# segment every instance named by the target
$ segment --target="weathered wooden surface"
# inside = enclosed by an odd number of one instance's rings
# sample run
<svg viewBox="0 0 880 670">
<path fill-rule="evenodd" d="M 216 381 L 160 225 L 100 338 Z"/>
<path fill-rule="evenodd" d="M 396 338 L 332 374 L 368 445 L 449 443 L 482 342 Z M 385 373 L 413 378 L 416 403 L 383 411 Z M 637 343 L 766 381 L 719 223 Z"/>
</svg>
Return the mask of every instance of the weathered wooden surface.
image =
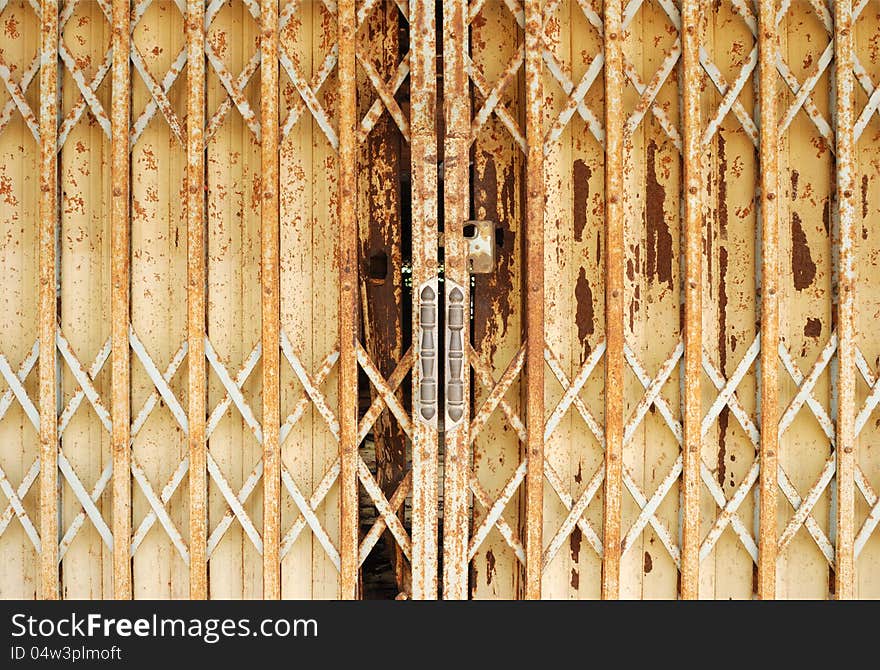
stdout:
<svg viewBox="0 0 880 670">
<path fill-rule="evenodd" d="M 228 0 L 206 5 L 203 50 L 196 2 L 132 3 L 129 63 L 110 54 L 113 18 L 124 24 L 125 2 L 0 0 L 0 263 L 4 272 L 0 345 L 0 596 L 29 598 L 346 597 L 598 598 L 880 597 L 880 457 L 877 453 L 880 341 L 876 338 L 880 119 L 880 3 L 866 0 L 840 6 L 826 2 L 612 0 L 614 12 L 589 0 L 397 2 L 279 3 L 276 128 L 272 79 L 261 78 L 261 9 L 272 1 Z M 465 421 L 456 427 L 415 422 L 412 367 L 420 362 L 411 284 L 447 277 L 472 292 Z M 471 218 L 496 222 L 497 267 L 469 281 L 462 225 Z M 264 404 L 263 379 L 275 384 L 279 398 Z M 776 95 L 761 99 L 760 77 Z M 695 55 L 685 73 L 682 48 Z"/>
</svg>

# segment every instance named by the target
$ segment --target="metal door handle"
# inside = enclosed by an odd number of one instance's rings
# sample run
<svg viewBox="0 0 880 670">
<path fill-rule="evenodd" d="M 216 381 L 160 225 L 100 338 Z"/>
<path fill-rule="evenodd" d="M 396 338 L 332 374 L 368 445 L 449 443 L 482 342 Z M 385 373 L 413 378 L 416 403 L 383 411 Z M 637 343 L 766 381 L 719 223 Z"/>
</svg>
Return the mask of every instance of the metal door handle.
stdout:
<svg viewBox="0 0 880 670">
<path fill-rule="evenodd" d="M 445 282 L 446 286 L 446 354 L 445 368 L 446 378 L 445 394 L 446 406 L 445 429 L 448 430 L 459 423 L 463 418 L 465 405 L 463 375 L 464 355 L 464 342 L 463 338 L 465 321 L 465 292 L 462 287 L 447 278 Z"/>
<path fill-rule="evenodd" d="M 438 282 L 436 278 L 423 283 L 419 292 L 419 337 L 418 341 L 420 353 L 421 379 L 419 385 L 419 418 L 422 422 L 436 426 L 437 420 L 438 387 L 437 342 L 438 314 L 439 310 L 438 301 Z"/>
</svg>

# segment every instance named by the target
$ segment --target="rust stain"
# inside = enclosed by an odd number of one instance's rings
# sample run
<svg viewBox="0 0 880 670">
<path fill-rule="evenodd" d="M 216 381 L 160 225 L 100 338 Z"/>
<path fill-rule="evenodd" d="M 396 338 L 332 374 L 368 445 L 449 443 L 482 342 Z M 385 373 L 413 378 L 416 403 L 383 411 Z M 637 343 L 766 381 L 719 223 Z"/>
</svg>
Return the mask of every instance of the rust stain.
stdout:
<svg viewBox="0 0 880 670">
<path fill-rule="evenodd" d="M 727 226 L 728 222 L 727 201 L 727 182 L 724 176 L 727 172 L 728 168 L 726 153 L 726 142 L 722 133 L 718 131 L 718 149 L 719 173 L 722 177 L 718 180 L 717 203 L 717 212 L 719 227 L 719 234 L 723 240 L 727 240 Z"/>
<path fill-rule="evenodd" d="M 653 278 L 660 283 L 666 283 L 671 291 L 673 284 L 673 259 L 672 236 L 665 218 L 664 204 L 665 200 L 665 189 L 657 179 L 655 166 L 657 146 L 653 140 L 649 143 L 647 159 L 648 163 L 647 174 L 645 216 L 645 223 L 647 231 L 647 252 L 646 259 L 648 276 Z"/>
<path fill-rule="evenodd" d="M 718 352 L 720 369 L 723 375 L 727 376 L 727 312 L 728 302 L 727 287 L 728 253 L 727 246 L 722 242 L 719 246 L 718 259 Z M 723 242 L 727 240 L 728 213 L 726 176 L 728 167 L 726 153 L 726 144 L 723 134 L 719 131 L 718 140 L 719 177 L 717 187 L 717 210 L 718 234 Z M 723 486 L 726 474 L 727 438 L 730 416 L 729 406 L 725 405 L 718 416 L 719 440 L 716 477 L 719 485 Z"/>
<path fill-rule="evenodd" d="M 653 562 L 650 554 L 646 551 L 644 554 L 644 574 L 648 574 L 652 571 L 653 567 Z"/>
<path fill-rule="evenodd" d="M 802 291 L 810 286 L 816 277 L 816 265 L 813 261 L 801 220 L 797 213 L 793 211 L 791 221 L 791 235 L 792 241 L 791 268 L 794 285 L 798 291 Z"/>
<path fill-rule="evenodd" d="M 5 21 L 4 28 L 4 33 L 9 37 L 14 39 L 20 37 L 20 33 L 18 30 L 18 23 L 14 17 L 10 17 Z"/>
<path fill-rule="evenodd" d="M 486 581 L 487 585 L 491 585 L 494 576 L 496 572 L 496 560 L 493 553 L 491 549 L 486 552 L 486 562 L 487 570 Z"/>
<path fill-rule="evenodd" d="M 576 317 L 576 321 L 578 329 L 578 337 L 582 347 L 582 361 L 589 355 L 591 348 L 587 338 L 595 332 L 593 297 L 589 282 L 586 276 L 585 269 L 581 266 L 575 290 L 577 304 Z"/>
<path fill-rule="evenodd" d="M 475 280 L 475 293 L 482 298 L 475 302 L 474 339 L 486 349 L 489 357 L 493 358 L 499 343 L 507 333 L 510 319 L 513 312 L 512 293 L 514 288 L 513 269 L 517 246 L 516 235 L 510 225 L 510 217 L 514 214 L 515 188 L 514 178 L 515 166 L 509 165 L 504 171 L 504 178 L 500 182 L 494 157 L 486 152 L 483 171 L 475 180 L 475 202 L 480 217 L 497 222 L 503 234 L 503 243 L 498 249 L 496 271 L 489 275 L 476 275 Z"/>
<path fill-rule="evenodd" d="M 727 306 L 728 300 L 726 282 L 726 278 L 728 266 L 728 252 L 726 247 L 722 246 L 719 250 L 719 270 L 720 274 L 718 307 L 719 315 L 719 335 L 718 340 L 720 367 L 722 374 L 727 375 Z M 725 405 L 718 416 L 719 436 L 719 443 L 717 463 L 717 482 L 723 486 L 726 473 L 726 441 L 729 422 L 729 407 Z"/>
<path fill-rule="evenodd" d="M 831 227 L 831 203 L 830 199 L 826 198 L 823 211 L 823 225 L 824 231 L 826 236 L 830 235 Z"/>
<path fill-rule="evenodd" d="M 569 537 L 571 558 L 573 563 L 577 563 L 579 560 L 579 556 L 582 540 L 582 533 L 579 527 L 575 526 Z"/>
<path fill-rule="evenodd" d="M 868 200 L 867 196 L 868 190 L 868 184 L 869 182 L 867 173 L 862 176 L 860 189 L 861 193 L 861 206 L 862 218 L 867 218 L 868 212 Z"/>
<path fill-rule="evenodd" d="M 587 221 L 587 208 L 590 192 L 589 183 L 592 173 L 590 169 L 583 160 L 579 159 L 575 161 L 573 171 L 573 194 L 574 200 L 573 204 L 574 236 L 576 241 L 581 242 L 583 239 L 583 234 Z"/>
<path fill-rule="evenodd" d="M 4 202 L 8 205 L 14 207 L 18 205 L 18 201 L 13 192 L 13 181 L 6 175 L 0 175 L 0 196 L 2 196 Z"/>
<path fill-rule="evenodd" d="M 364 196 L 367 222 L 360 230 L 361 294 L 364 304 L 364 325 L 367 349 L 371 359 L 386 378 L 393 372 L 401 355 L 402 338 L 401 315 L 401 256 L 399 245 L 402 228 L 398 175 L 400 168 L 400 137 L 392 118 L 385 116 L 376 124 L 361 149 L 359 164 L 370 167 L 359 175 L 359 190 Z M 390 412 L 384 412 L 373 425 L 377 482 L 384 495 L 390 498 L 403 480 L 406 463 L 406 437 L 398 422 Z M 405 560 L 390 531 L 385 532 L 385 546 L 397 579 L 397 590 L 408 591 L 409 587 L 403 566 Z M 368 24 L 371 30 L 381 30 L 381 21 L 373 20 Z M 374 401 L 379 392 L 372 385 L 369 392 Z M 387 78 L 387 62 L 379 69 Z"/>
<path fill-rule="evenodd" d="M 822 327 L 820 319 L 812 317 L 808 317 L 804 327 L 804 335 L 807 337 L 817 338 L 821 336 Z"/>
<path fill-rule="evenodd" d="M 570 584 L 573 589 L 579 589 L 579 574 L 576 569 L 572 568 L 571 571 L 571 577 Z"/>
</svg>

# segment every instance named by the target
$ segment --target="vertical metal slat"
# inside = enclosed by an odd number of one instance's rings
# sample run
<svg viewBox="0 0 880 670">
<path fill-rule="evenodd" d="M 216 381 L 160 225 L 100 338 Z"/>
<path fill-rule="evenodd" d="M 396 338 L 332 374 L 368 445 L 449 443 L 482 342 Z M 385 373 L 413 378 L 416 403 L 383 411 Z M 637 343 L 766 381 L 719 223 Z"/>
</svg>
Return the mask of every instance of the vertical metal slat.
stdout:
<svg viewBox="0 0 880 670">
<path fill-rule="evenodd" d="M 112 432 L 111 441 L 113 468 L 113 511 L 112 520 L 113 542 L 113 594 L 116 599 L 130 599 L 132 594 L 131 549 L 131 510 L 130 380 L 129 316 L 130 308 L 130 231 L 129 208 L 130 184 L 130 96 L 131 92 L 130 55 L 129 0 L 112 0 L 112 39 L 113 51 L 112 74 L 111 147 L 111 264 L 112 286 L 111 290 L 112 386 Z"/>
<path fill-rule="evenodd" d="M 624 87 L 624 75 L 621 30 L 621 0 L 610 0 L 606 3 L 604 22 L 605 78 L 605 117 L 606 139 L 605 168 L 605 247 L 606 305 L 605 309 L 606 331 L 605 418 L 605 465 L 606 469 L 603 526 L 602 599 L 617 599 L 619 595 L 621 540 L 621 499 L 624 408 L 624 334 L 623 259 L 624 237 L 623 194 L 623 162 L 624 157 L 622 92 Z"/>
<path fill-rule="evenodd" d="M 526 415 L 528 468 L 526 478 L 526 599 L 540 599 L 543 555 L 544 403 L 544 222 L 543 107 L 542 64 L 543 21 L 541 0 L 525 0 L 525 48 L 527 169 L 526 228 L 526 294 L 525 298 L 526 320 Z"/>
<path fill-rule="evenodd" d="M 699 515 L 701 438 L 702 322 L 702 202 L 701 169 L 702 148 L 701 144 L 699 34 L 699 0 L 684 0 L 682 18 L 683 64 L 683 98 L 685 246 L 684 397 L 683 492 L 681 579 L 680 593 L 683 599 L 694 599 L 698 598 L 699 572 L 700 519 Z"/>
<path fill-rule="evenodd" d="M 411 70 L 411 138 L 413 286 L 418 287 L 437 275 L 437 160 L 436 117 L 436 23 L 434 2 L 427 0 L 413 0 L 410 17 L 412 61 Z M 412 561 L 412 597 L 417 600 L 436 599 L 438 593 L 437 570 L 438 441 L 436 427 L 420 421 L 414 421 L 412 461 L 413 472 Z M 416 353 L 412 378 L 413 399 L 419 397 L 422 371 L 420 342 L 413 338 Z M 420 332 L 420 311 L 417 306 L 419 298 L 414 289 L 414 300 L 412 333 Z"/>
<path fill-rule="evenodd" d="M 463 304 L 470 305 L 470 283 L 467 264 L 467 251 L 462 224 L 467 220 L 470 202 L 469 169 L 470 113 L 469 81 L 465 65 L 468 46 L 468 3 L 464 0 L 443 0 L 444 27 L 443 34 L 445 136 L 444 141 L 444 265 L 445 277 L 457 283 L 465 293 Z M 462 418 L 456 427 L 446 426 L 444 469 L 444 535 L 443 539 L 444 599 L 468 599 L 468 480 L 470 475 L 469 438 L 470 406 L 466 400 Z M 468 346 L 464 346 L 462 365 L 463 398 L 470 399 Z M 462 334 L 463 343 L 470 343 L 469 319 L 465 319 Z"/>
<path fill-rule="evenodd" d="M 777 548 L 777 518 L 778 423 L 779 419 L 778 396 L 778 346 L 779 342 L 778 313 L 778 219 L 777 203 L 778 169 L 777 75 L 776 70 L 777 42 L 774 0 L 760 0 L 758 22 L 759 71 L 760 183 L 761 227 L 761 331 L 760 386 L 761 399 L 759 539 L 758 576 L 758 598 L 771 599 L 775 598 Z"/>
<path fill-rule="evenodd" d="M 206 424 L 205 293 L 205 151 L 204 136 L 205 114 L 205 31 L 204 24 L 205 6 L 203 0 L 188 0 L 186 32 L 188 54 L 187 71 L 187 288 L 188 389 L 189 513 L 190 545 L 190 599 L 206 599 L 208 594 L 207 571 L 207 463 Z"/>
<path fill-rule="evenodd" d="M 355 207 L 357 163 L 356 62 L 356 17 L 354 0 L 340 0 L 338 7 L 339 85 L 339 230 L 337 259 L 339 264 L 339 329 L 340 345 L 338 401 L 339 405 L 341 471 L 340 477 L 341 532 L 341 598 L 354 599 L 358 594 L 358 509 L 357 366 L 356 348 L 357 332 L 357 228 Z"/>
<path fill-rule="evenodd" d="M 40 557 L 41 594 L 44 599 L 59 599 L 58 533 L 57 400 L 57 354 L 55 341 L 57 324 L 56 267 L 56 232 L 58 208 L 57 144 L 58 132 L 58 0 L 41 0 L 40 66 L 40 188 L 39 255 L 39 295 L 38 299 L 39 329 L 40 491 L 39 519 L 41 544 Z"/>
<path fill-rule="evenodd" d="M 855 310 L 856 284 L 854 207 L 855 179 L 854 114 L 854 62 L 852 2 L 839 1 L 834 3 L 834 16 L 836 128 L 837 198 L 839 221 L 839 254 L 837 326 L 838 330 L 838 413 L 836 430 L 837 482 L 837 530 L 835 554 L 835 594 L 838 599 L 850 599 L 854 597 L 854 549 L 855 495 L 854 482 L 856 348 Z"/>
<path fill-rule="evenodd" d="M 261 176 L 262 190 L 261 215 L 261 315 L 262 361 L 263 510 L 263 598 L 276 599 L 281 598 L 280 573 L 280 532 L 281 460 L 279 439 L 280 425 L 280 324 L 279 245 L 279 155 L 278 151 L 279 133 L 278 0 L 261 0 L 261 62 L 260 71 L 261 93 Z"/>
</svg>

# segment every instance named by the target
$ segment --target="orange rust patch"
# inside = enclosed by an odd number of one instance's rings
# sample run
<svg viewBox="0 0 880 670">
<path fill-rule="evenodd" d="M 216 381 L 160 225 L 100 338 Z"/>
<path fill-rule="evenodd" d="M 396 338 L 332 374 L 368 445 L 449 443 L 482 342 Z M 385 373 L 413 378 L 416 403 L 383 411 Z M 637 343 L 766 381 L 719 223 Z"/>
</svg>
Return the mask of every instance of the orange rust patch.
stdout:
<svg viewBox="0 0 880 670">
<path fill-rule="evenodd" d="M 573 169 L 573 211 L 574 233 L 575 240 L 579 242 L 583 241 L 583 234 L 587 221 L 587 208 L 590 192 L 589 183 L 592 173 L 590 169 L 583 160 L 579 159 L 575 161 Z"/>
<path fill-rule="evenodd" d="M 578 329 L 578 336 L 582 349 L 582 360 L 588 356 L 591 349 L 587 338 L 595 332 L 593 297 L 589 281 L 586 276 L 585 269 L 581 266 L 576 286 L 575 293 L 577 305 L 576 316 L 576 321 Z"/>
<path fill-rule="evenodd" d="M 659 283 L 666 283 L 669 289 L 673 289 L 673 251 L 672 236 L 665 218 L 664 204 L 665 200 L 665 189 L 658 181 L 656 173 L 656 159 L 657 145 L 652 139 L 648 146 L 647 159 L 648 163 L 646 185 L 645 222 L 647 233 L 647 252 L 646 257 L 647 269 L 647 275 Z"/>
<path fill-rule="evenodd" d="M 792 241 L 791 270 L 795 288 L 800 291 L 809 287 L 815 279 L 817 269 L 814 261 L 813 261 L 801 220 L 797 213 L 793 211 L 791 221 L 791 235 Z"/>
<path fill-rule="evenodd" d="M 18 23 L 14 17 L 10 17 L 5 21 L 4 26 L 4 33 L 9 37 L 14 39 L 20 37 L 20 34 L 18 30 Z"/>
</svg>

